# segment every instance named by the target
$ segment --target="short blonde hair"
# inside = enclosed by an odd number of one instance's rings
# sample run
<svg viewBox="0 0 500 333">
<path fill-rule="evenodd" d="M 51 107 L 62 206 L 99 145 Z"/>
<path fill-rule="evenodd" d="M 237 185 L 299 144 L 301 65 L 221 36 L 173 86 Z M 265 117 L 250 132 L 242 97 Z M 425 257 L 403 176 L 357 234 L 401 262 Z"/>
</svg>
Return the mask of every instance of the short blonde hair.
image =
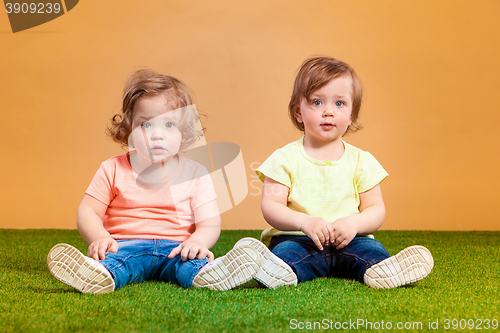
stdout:
<svg viewBox="0 0 500 333">
<path fill-rule="evenodd" d="M 329 83 L 333 79 L 343 76 L 351 76 L 353 84 L 352 91 L 353 106 L 352 104 L 351 123 L 346 132 L 354 132 L 362 128 L 357 121 L 361 105 L 363 91 L 361 82 L 352 67 L 346 63 L 336 59 L 328 57 L 313 57 L 305 60 L 301 66 L 295 80 L 293 91 L 289 104 L 289 115 L 293 124 L 301 131 L 304 131 L 304 124 L 299 122 L 295 116 L 295 112 L 300 106 L 302 98 L 309 100 L 311 94 Z"/>
<path fill-rule="evenodd" d="M 134 72 L 129 76 L 126 82 L 123 94 L 122 110 L 120 114 L 116 114 L 111 118 L 111 123 L 106 132 L 114 141 L 119 143 L 124 147 L 128 146 L 128 139 L 132 131 L 133 108 L 135 104 L 140 98 L 165 94 L 175 103 L 175 109 L 184 108 L 179 126 L 182 136 L 180 151 L 186 150 L 191 144 L 203 136 L 203 131 L 198 129 L 196 125 L 199 120 L 195 107 L 190 107 L 193 103 L 192 93 L 188 86 L 181 81 L 173 77 L 167 75 L 161 74 L 149 69 L 142 69 Z"/>
</svg>

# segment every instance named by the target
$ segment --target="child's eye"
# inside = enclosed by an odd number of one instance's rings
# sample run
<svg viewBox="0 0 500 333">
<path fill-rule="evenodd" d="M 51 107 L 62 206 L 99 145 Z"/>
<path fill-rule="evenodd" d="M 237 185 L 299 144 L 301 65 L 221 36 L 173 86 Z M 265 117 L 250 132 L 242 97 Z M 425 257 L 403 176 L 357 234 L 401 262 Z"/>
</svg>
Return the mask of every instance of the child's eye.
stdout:
<svg viewBox="0 0 500 333">
<path fill-rule="evenodd" d="M 146 123 L 142 123 L 141 126 L 143 128 L 150 128 L 151 126 L 149 123 L 145 122 Z"/>
<path fill-rule="evenodd" d="M 338 101 L 334 103 L 336 104 L 335 105 L 339 107 L 343 106 L 346 104 L 342 101 Z"/>
<path fill-rule="evenodd" d="M 313 105 L 318 106 L 322 105 L 322 102 L 319 100 L 313 100 L 312 103 Z"/>
<path fill-rule="evenodd" d="M 168 128 L 171 128 L 175 126 L 175 124 L 171 122 L 167 122 L 165 126 Z"/>
</svg>

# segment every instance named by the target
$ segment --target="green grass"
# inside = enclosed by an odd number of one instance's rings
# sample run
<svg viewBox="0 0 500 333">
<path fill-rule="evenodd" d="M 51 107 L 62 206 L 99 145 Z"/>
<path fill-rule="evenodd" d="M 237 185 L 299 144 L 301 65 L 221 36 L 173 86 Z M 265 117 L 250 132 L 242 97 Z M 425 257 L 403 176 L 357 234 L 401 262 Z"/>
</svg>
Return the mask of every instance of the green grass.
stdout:
<svg viewBox="0 0 500 333">
<path fill-rule="evenodd" d="M 176 285 L 154 281 L 127 286 L 111 294 L 101 295 L 81 294 L 52 278 L 46 267 L 46 255 L 54 244 L 64 242 L 72 244 L 86 254 L 86 246 L 76 230 L 0 230 L 0 332 L 144 332 L 197 331 L 202 332 L 291 331 L 295 324 L 311 322 L 334 323 L 332 328 L 325 331 L 343 331 L 335 329 L 335 323 L 363 320 L 371 322 L 374 328 L 391 323 L 395 332 L 397 323 L 422 323 L 422 327 L 416 326 L 405 331 L 426 332 L 430 321 L 439 325 L 439 331 L 443 331 L 448 319 L 476 320 L 475 324 L 486 327 L 486 319 L 500 319 L 498 312 L 500 301 L 498 286 L 500 279 L 500 232 L 379 231 L 375 235 L 393 255 L 409 245 L 420 244 L 429 248 L 434 255 L 435 267 L 430 276 L 417 284 L 390 290 L 376 290 L 354 281 L 335 279 L 318 279 L 295 286 L 271 290 L 260 287 L 254 280 L 234 290 L 223 292 L 200 289 L 185 290 Z M 259 231 L 253 230 L 224 231 L 213 251 L 216 257 L 228 251 L 238 239 L 247 236 L 259 237 Z M 364 324 L 356 328 L 362 332 L 368 327 Z M 387 331 L 381 328 L 369 331 Z"/>
</svg>

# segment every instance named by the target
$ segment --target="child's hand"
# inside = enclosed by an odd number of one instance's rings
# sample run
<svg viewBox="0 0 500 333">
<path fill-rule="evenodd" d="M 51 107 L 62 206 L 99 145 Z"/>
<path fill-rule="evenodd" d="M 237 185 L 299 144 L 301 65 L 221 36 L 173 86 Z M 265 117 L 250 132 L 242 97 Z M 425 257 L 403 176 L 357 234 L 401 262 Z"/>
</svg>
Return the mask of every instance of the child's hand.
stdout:
<svg viewBox="0 0 500 333">
<path fill-rule="evenodd" d="M 107 237 L 102 237 L 94 241 L 89 245 L 88 250 L 88 257 L 90 257 L 97 261 L 100 260 L 104 260 L 106 252 L 116 253 L 118 249 L 118 243 L 112 237 L 106 236 Z"/>
<path fill-rule="evenodd" d="M 348 245 L 357 234 L 358 232 L 358 225 L 356 221 L 350 216 L 346 216 L 348 217 L 341 218 L 332 223 L 332 226 L 334 230 L 335 239 L 331 239 L 331 244 L 337 248 L 335 249 L 341 249 Z"/>
<path fill-rule="evenodd" d="M 205 245 L 198 241 L 188 239 L 172 250 L 168 257 L 171 259 L 180 254 L 183 261 L 191 260 L 196 258 L 197 259 L 202 260 L 206 258 L 210 261 L 214 260 L 214 255 Z"/>
<path fill-rule="evenodd" d="M 301 231 L 307 235 L 313 241 L 320 251 L 324 250 L 323 249 L 323 245 L 328 245 L 335 235 L 334 230 L 331 224 L 324 219 L 319 217 L 310 217 L 301 225 Z"/>
</svg>

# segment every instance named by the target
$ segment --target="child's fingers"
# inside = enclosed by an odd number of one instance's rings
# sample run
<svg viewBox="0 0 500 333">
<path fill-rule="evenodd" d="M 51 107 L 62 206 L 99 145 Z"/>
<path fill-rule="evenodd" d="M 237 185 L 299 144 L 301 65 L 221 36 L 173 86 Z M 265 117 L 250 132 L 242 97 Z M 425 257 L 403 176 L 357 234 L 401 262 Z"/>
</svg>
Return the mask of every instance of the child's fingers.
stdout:
<svg viewBox="0 0 500 333">
<path fill-rule="evenodd" d="M 208 253 L 208 249 L 205 248 L 198 245 L 193 245 L 190 249 L 188 257 L 190 260 L 197 259 L 201 260 L 206 258 Z"/>
<path fill-rule="evenodd" d="M 178 246 L 172 250 L 168 256 L 169 259 L 173 258 L 178 255 L 180 255 L 182 260 L 184 261 L 196 259 L 202 260 L 206 258 L 210 261 L 214 260 L 214 256 L 212 252 L 205 248 L 193 243 L 185 244 L 183 243 Z"/>
<path fill-rule="evenodd" d="M 333 244 L 335 240 L 335 231 L 332 225 L 330 224 L 328 224 L 327 227 L 328 233 L 328 237 L 327 241 L 328 243 Z"/>
<path fill-rule="evenodd" d="M 353 237 L 348 234 L 344 233 L 342 234 L 340 234 L 332 245 L 333 245 L 339 250 L 345 247 L 352 241 Z"/>
<path fill-rule="evenodd" d="M 181 253 L 182 248 L 182 244 L 179 245 L 171 251 L 169 255 L 168 256 L 169 259 L 171 259 L 175 257 L 176 256 Z"/>
<path fill-rule="evenodd" d="M 318 239 L 323 249 L 323 245 L 324 245 L 326 240 L 324 228 L 320 229 L 322 230 L 317 231 L 317 233 Z"/>
<path fill-rule="evenodd" d="M 336 247 L 337 250 L 339 250 L 345 247 L 349 243 L 347 239 L 345 239 L 341 241 Z"/>
<path fill-rule="evenodd" d="M 91 243 L 88 248 L 87 256 L 97 261 L 101 260 L 105 260 L 105 253 L 107 252 L 116 253 L 118 250 L 118 244 L 115 239 L 109 238 L 101 238 Z"/>
<path fill-rule="evenodd" d="M 98 259 L 95 260 L 105 260 L 105 253 L 108 247 L 108 245 L 109 244 L 103 243 L 99 245 L 98 252 Z"/>
<path fill-rule="evenodd" d="M 325 244 L 325 234 L 323 233 L 323 229 L 318 230 L 318 227 L 316 227 L 314 231 L 313 231 L 315 235 L 318 240 L 318 241 L 321 245 Z"/>
<path fill-rule="evenodd" d="M 343 244 L 345 243 L 343 242 L 335 248 L 338 250 L 339 250 L 345 247 L 347 244 Z"/>
<path fill-rule="evenodd" d="M 97 261 L 99 261 L 98 253 L 97 251 L 93 251 L 89 253 L 88 257 L 89 257 Z"/>
<path fill-rule="evenodd" d="M 192 250 L 193 252 L 194 248 L 190 246 L 184 246 L 181 252 L 181 258 L 183 261 L 187 261 L 189 259 L 193 259 L 196 255 L 197 254 L 193 255 L 191 253 Z"/>
<path fill-rule="evenodd" d="M 330 234 L 328 228 L 327 229 L 326 227 L 322 230 L 324 239 L 323 244 L 328 245 L 329 245 L 330 241 Z"/>
<path fill-rule="evenodd" d="M 199 250 L 199 249 L 195 247 L 191 247 L 188 253 L 187 258 L 187 259 L 192 260 L 196 258 L 198 254 Z"/>
<path fill-rule="evenodd" d="M 316 234 L 313 234 L 312 237 L 310 237 L 313 241 L 316 246 L 317 246 L 320 251 L 324 250 L 323 249 L 322 243 L 319 238 Z"/>
<path fill-rule="evenodd" d="M 197 252 L 195 258 L 199 260 L 203 260 L 203 259 L 207 258 L 208 254 L 208 249 L 200 248 Z"/>
<path fill-rule="evenodd" d="M 337 230 L 337 234 L 336 237 L 332 243 L 333 246 L 338 246 L 345 238 L 343 234 L 338 232 Z"/>
<path fill-rule="evenodd" d="M 118 244 L 114 238 L 110 245 L 108 249 L 108 252 L 115 253 L 117 252 L 119 247 L 118 248 Z"/>
<path fill-rule="evenodd" d="M 89 246 L 88 251 L 88 257 L 89 257 L 97 261 L 99 260 L 99 254 L 98 252 L 99 248 L 99 244 L 96 242 L 94 242 Z"/>
<path fill-rule="evenodd" d="M 89 244 L 87 255 L 89 257 L 95 259 L 93 256 L 94 252 L 93 251 L 92 243 L 90 246 Z"/>
</svg>

